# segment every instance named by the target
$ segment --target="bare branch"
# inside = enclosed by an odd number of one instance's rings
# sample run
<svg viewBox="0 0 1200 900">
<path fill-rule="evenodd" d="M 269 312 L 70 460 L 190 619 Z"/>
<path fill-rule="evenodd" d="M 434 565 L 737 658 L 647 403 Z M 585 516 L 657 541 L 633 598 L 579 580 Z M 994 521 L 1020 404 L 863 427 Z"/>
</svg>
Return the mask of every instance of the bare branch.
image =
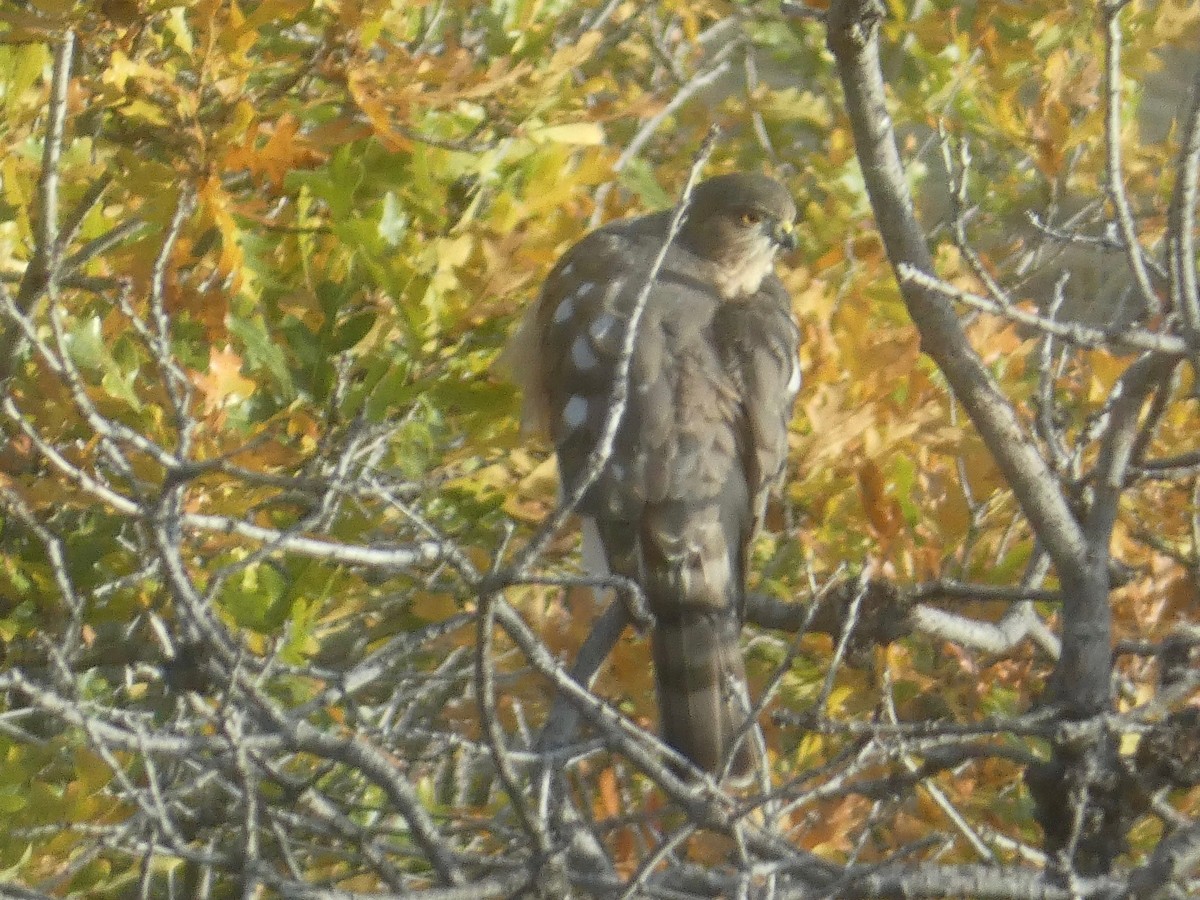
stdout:
<svg viewBox="0 0 1200 900">
<path fill-rule="evenodd" d="M 618 173 L 622 171 L 633 161 L 644 146 L 661 127 L 663 123 L 697 93 L 706 88 L 732 69 L 733 61 L 726 59 L 698 73 L 681 86 L 668 103 L 656 114 L 647 119 L 613 165 L 613 170 Z M 611 181 L 597 191 L 595 209 L 590 224 L 593 228 L 598 226 L 604 209 L 604 201 L 612 185 Z M 702 149 L 704 162 L 711 153 L 714 141 L 709 139 Z M 685 189 L 685 198 L 690 198 L 690 190 Z M 693 167 L 693 173 L 699 171 Z M 694 181 L 694 174 L 689 178 Z"/>
<path fill-rule="evenodd" d="M 1103 3 L 1102 7 L 1105 20 L 1105 135 L 1107 155 L 1107 185 L 1109 197 L 1115 209 L 1118 224 L 1131 270 L 1134 276 L 1144 308 L 1154 314 L 1161 313 L 1162 304 L 1151 283 L 1124 184 L 1121 142 L 1121 46 L 1124 34 L 1118 17 L 1125 3 Z"/>
<path fill-rule="evenodd" d="M 1181 315 L 1193 344 L 1200 339 L 1200 291 L 1197 287 L 1196 263 L 1195 222 L 1200 176 L 1200 69 L 1192 85 L 1187 109 L 1183 121 L 1178 161 L 1176 167 L 1176 181 L 1168 212 L 1168 250 L 1172 305 Z"/>
<path fill-rule="evenodd" d="M 64 140 L 71 67 L 73 58 L 75 37 L 73 30 L 67 29 L 62 34 L 55 53 L 48 113 L 49 118 L 43 150 L 42 169 L 40 179 L 40 202 L 37 252 L 41 259 L 40 270 L 33 276 L 38 279 L 53 279 L 57 273 L 59 164 Z M 27 301 L 31 298 L 31 294 L 22 298 Z M 22 283 L 22 294 L 26 294 Z"/>
<path fill-rule="evenodd" d="M 1115 352 L 1153 351 L 1166 354 L 1180 355 L 1186 352 L 1186 343 L 1177 336 L 1133 328 L 1115 328 L 1105 331 L 1075 322 L 1064 322 L 971 293 L 906 264 L 897 267 L 901 283 L 912 284 L 975 308 L 1036 329 L 1044 334 L 1053 336 L 1077 346 L 1094 349 L 1109 349 Z"/>
</svg>

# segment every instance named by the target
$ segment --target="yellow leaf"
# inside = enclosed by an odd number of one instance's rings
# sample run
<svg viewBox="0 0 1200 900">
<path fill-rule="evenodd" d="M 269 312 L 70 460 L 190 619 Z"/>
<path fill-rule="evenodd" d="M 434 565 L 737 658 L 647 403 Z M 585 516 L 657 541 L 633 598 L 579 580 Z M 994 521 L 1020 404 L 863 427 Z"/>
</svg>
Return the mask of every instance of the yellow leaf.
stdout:
<svg viewBox="0 0 1200 900">
<path fill-rule="evenodd" d="M 130 80 L 144 79 L 153 82 L 164 82 L 167 77 L 163 72 L 139 60 L 132 60 L 120 50 L 115 50 L 111 56 L 109 66 L 102 75 L 102 81 L 107 84 L 111 84 L 123 93 L 128 90 L 128 84 Z"/>
<path fill-rule="evenodd" d="M 311 5 L 310 0 L 266 0 L 246 16 L 245 23 L 248 27 L 257 28 L 273 25 L 278 28 L 279 23 L 289 21 L 300 15 Z"/>
<path fill-rule="evenodd" d="M 546 497 L 553 496 L 557 488 L 558 478 L 556 457 L 550 456 L 535 466 L 519 483 L 518 489 L 521 495 Z"/>
<path fill-rule="evenodd" d="M 581 122 L 571 124 L 547 126 L 533 130 L 530 134 L 531 139 L 536 143 L 558 143 L 579 146 L 596 146 L 604 143 L 604 131 L 597 123 Z"/>
<path fill-rule="evenodd" d="M 71 8 L 74 4 L 68 0 L 36 0 L 32 4 L 36 9 L 50 17 L 59 18 L 67 15 Z"/>
<path fill-rule="evenodd" d="M 439 270 L 443 269 L 448 270 L 463 266 L 469 258 L 475 242 L 471 234 L 462 234 L 457 236 L 448 238 L 440 238 L 436 243 L 436 257 Z"/>
<path fill-rule="evenodd" d="M 172 34 L 177 46 L 187 54 L 191 54 L 194 49 L 194 43 L 191 31 L 187 23 L 182 5 L 172 8 L 164 22 L 165 29 Z"/>
<path fill-rule="evenodd" d="M 244 255 L 241 245 L 240 229 L 231 209 L 231 203 L 218 177 L 214 175 L 202 185 L 200 196 L 204 204 L 204 210 L 212 217 L 212 221 L 221 233 L 221 252 L 219 264 L 220 271 L 234 277 L 232 286 L 236 290 L 240 285 Z"/>
<path fill-rule="evenodd" d="M 854 685 L 842 684 L 834 687 L 829 696 L 826 711 L 830 715 L 836 715 L 845 713 L 847 701 L 853 696 L 857 689 Z"/>
<path fill-rule="evenodd" d="M 167 120 L 160 109 L 152 104 L 140 99 L 136 99 L 123 106 L 124 113 L 128 118 L 140 120 L 156 126 L 163 126 L 167 125 Z"/>
<path fill-rule="evenodd" d="M 1153 28 L 1157 40 L 1165 43 L 1179 40 L 1194 32 L 1200 23 L 1200 7 L 1188 0 L 1170 0 L 1155 8 Z"/>
</svg>

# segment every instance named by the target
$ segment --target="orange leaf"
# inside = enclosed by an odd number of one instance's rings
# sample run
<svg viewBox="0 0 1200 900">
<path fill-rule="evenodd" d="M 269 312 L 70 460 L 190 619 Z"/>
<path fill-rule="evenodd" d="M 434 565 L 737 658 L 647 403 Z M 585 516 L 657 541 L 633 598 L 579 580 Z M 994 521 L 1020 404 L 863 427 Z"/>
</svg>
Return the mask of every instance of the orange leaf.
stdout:
<svg viewBox="0 0 1200 900">
<path fill-rule="evenodd" d="M 252 395 L 256 388 L 256 383 L 240 374 L 242 358 L 228 348 L 222 351 L 215 348 L 210 349 L 210 361 L 208 371 L 202 374 L 198 373 L 193 374 L 192 380 L 204 395 L 206 412 L 212 412 L 245 399 Z"/>
<path fill-rule="evenodd" d="M 622 807 L 614 770 L 610 767 L 603 770 L 599 775 L 597 813 L 602 817 L 616 817 L 621 813 Z"/>
<path fill-rule="evenodd" d="M 901 512 L 898 502 L 893 498 L 887 496 L 886 487 L 881 470 L 872 461 L 867 461 L 858 469 L 858 478 L 860 494 L 864 508 L 873 527 L 880 537 L 887 540 L 895 537 L 900 530 Z"/>
<path fill-rule="evenodd" d="M 273 133 L 260 149 L 254 149 L 257 131 L 248 134 L 243 145 L 230 151 L 226 160 L 226 167 L 230 169 L 246 168 L 256 174 L 263 174 L 277 190 L 282 188 L 284 178 L 290 171 L 313 167 L 324 161 L 325 155 L 316 150 L 309 138 L 299 134 L 299 122 L 293 114 L 285 113 L 275 124 Z"/>
</svg>

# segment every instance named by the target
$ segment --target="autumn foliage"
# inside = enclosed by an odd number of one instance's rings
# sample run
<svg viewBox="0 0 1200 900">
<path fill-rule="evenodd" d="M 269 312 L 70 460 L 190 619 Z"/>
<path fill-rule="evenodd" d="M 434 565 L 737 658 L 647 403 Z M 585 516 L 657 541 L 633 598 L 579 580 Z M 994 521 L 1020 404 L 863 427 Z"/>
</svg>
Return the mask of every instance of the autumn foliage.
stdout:
<svg viewBox="0 0 1200 900">
<path fill-rule="evenodd" d="M 1200 500 L 1194 329 L 1170 288 L 1196 267 L 1194 240 L 1180 205 L 1200 8 L 1183 0 L 1119 3 L 892 1 L 877 24 L 890 115 L 936 278 L 900 269 L 878 227 L 823 10 L 815 3 L 390 0 L 21 0 L 0 6 L 0 837 L 0 880 L 36 897 L 377 897 L 461 887 L 469 895 L 726 896 L 775 888 L 781 896 L 1119 896 L 1177 843 L 1192 855 L 1165 880 L 1184 896 L 1197 879 L 1196 667 Z M 761 733 L 761 783 L 744 794 L 678 780 L 657 756 L 647 640 L 629 627 L 607 657 L 568 750 L 546 755 L 538 738 L 602 609 L 579 572 L 574 529 L 544 530 L 559 501 L 549 445 L 520 431 L 518 396 L 496 359 L 558 254 L 597 223 L 674 203 L 710 124 L 722 128 L 708 171 L 765 170 L 790 184 L 800 209 L 800 247 L 780 261 L 802 331 L 802 386 L 786 486 L 756 547 L 746 651 Z M 1110 705 L 1056 718 L 1051 703 L 1071 599 L 1036 518 L 914 321 L 913 290 L 947 303 L 1075 518 L 1085 524 L 1106 488 L 1109 431 L 1144 373 L 1103 568 L 1114 652 Z M 1065 726 L 1099 723 L 1111 772 L 1102 823 L 1096 784 L 1074 778 Z M 1045 797 L 1085 796 L 1054 834 Z"/>
</svg>

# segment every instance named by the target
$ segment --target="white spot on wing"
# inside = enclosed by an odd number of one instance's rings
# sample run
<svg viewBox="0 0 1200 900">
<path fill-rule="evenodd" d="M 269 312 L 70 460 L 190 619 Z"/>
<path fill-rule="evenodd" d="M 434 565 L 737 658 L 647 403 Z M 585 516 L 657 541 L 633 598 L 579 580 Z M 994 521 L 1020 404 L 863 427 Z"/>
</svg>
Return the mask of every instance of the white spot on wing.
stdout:
<svg viewBox="0 0 1200 900">
<path fill-rule="evenodd" d="M 787 390 L 789 394 L 795 394 L 799 389 L 801 382 L 801 373 L 800 368 L 796 361 L 792 359 L 791 364 L 791 370 L 789 380 L 787 386 Z"/>
<path fill-rule="evenodd" d="M 581 395 L 572 395 L 563 409 L 562 418 L 565 425 L 570 429 L 576 429 L 585 422 L 588 416 L 589 401 Z"/>
<path fill-rule="evenodd" d="M 589 281 L 587 282 L 582 282 L 576 290 L 575 295 L 579 298 L 583 298 L 593 290 L 595 289 L 595 283 Z"/>
<path fill-rule="evenodd" d="M 587 371 L 595 367 L 598 362 L 597 358 L 585 337 L 581 335 L 574 340 L 571 349 L 571 360 L 576 369 L 580 371 Z"/>
<path fill-rule="evenodd" d="M 608 313 L 602 313 L 593 320 L 589 326 L 588 331 L 595 341 L 600 342 L 604 340 L 616 323 L 615 317 Z"/>
<path fill-rule="evenodd" d="M 574 314 L 574 304 L 572 298 L 569 297 L 560 302 L 554 313 L 553 320 L 553 324 L 561 324 L 569 319 Z"/>
<path fill-rule="evenodd" d="M 705 554 L 698 555 L 700 570 L 703 574 L 704 582 L 709 585 L 724 585 L 729 583 L 731 576 L 728 557 L 725 553 Z M 683 571 L 686 575 L 689 571 L 689 567 L 685 566 Z"/>
<path fill-rule="evenodd" d="M 568 263 L 559 271 L 559 276 L 564 278 L 569 276 L 573 272 L 575 267 L 573 263 Z"/>
</svg>

